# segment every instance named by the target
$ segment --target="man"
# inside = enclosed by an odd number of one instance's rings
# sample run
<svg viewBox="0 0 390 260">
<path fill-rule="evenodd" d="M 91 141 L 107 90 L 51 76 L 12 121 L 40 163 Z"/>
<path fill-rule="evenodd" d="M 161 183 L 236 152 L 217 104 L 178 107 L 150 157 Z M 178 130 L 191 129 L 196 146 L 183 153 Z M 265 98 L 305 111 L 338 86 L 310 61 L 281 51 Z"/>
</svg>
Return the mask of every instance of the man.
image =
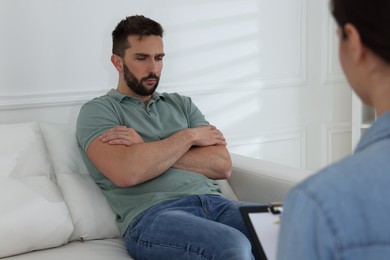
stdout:
<svg viewBox="0 0 390 260">
<path fill-rule="evenodd" d="M 223 134 L 215 127 L 209 124 L 190 98 L 179 95 L 155 92 L 159 82 L 163 65 L 164 51 L 162 38 L 163 30 L 160 24 L 143 16 L 131 16 L 121 21 L 113 32 L 113 52 L 111 60 L 119 74 L 119 80 L 116 90 L 112 89 L 106 95 L 87 102 L 81 109 L 77 124 L 77 137 L 85 161 L 94 180 L 101 188 L 111 206 L 117 215 L 117 221 L 130 255 L 136 259 L 253 259 L 250 242 L 238 208 L 246 203 L 229 201 L 221 195 L 220 189 L 213 180 L 229 178 L 231 171 L 231 162 Z"/>
</svg>

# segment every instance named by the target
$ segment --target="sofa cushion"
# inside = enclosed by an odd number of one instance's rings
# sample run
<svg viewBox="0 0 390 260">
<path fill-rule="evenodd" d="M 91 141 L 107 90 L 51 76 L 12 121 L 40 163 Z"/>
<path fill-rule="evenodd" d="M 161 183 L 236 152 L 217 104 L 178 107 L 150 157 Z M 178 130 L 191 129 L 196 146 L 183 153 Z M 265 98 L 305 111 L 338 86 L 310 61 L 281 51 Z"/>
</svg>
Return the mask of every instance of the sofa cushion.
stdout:
<svg viewBox="0 0 390 260">
<path fill-rule="evenodd" d="M 30 123 L 6 124 L 0 125 L 0 135 L 3 137 L 1 142 L 0 151 L 0 165 L 1 167 L 0 176 L 20 177 L 42 175 L 46 176 L 49 178 L 54 178 L 54 175 L 51 175 L 51 166 L 40 131 L 39 125 L 35 122 L 28 122 Z"/>
<path fill-rule="evenodd" d="M 40 122 L 39 124 L 44 140 L 47 149 L 52 163 L 54 173 L 67 173 L 72 172 L 80 174 L 90 175 L 82 159 L 80 152 L 78 148 L 75 131 L 75 127 L 68 125 L 61 124 L 47 123 Z"/>
<path fill-rule="evenodd" d="M 109 205 L 99 187 L 95 183 L 90 176 L 74 173 L 57 173 L 57 182 L 63 194 L 64 198 L 68 205 L 72 218 L 74 226 L 74 231 L 69 240 L 88 240 L 106 238 L 115 238 L 120 236 L 120 232 L 118 227 L 115 222 L 116 216 Z"/>
<path fill-rule="evenodd" d="M 120 233 L 115 221 L 116 216 L 109 205 L 100 189 L 95 183 L 89 174 L 84 164 L 76 141 L 75 128 L 69 125 L 65 125 L 46 123 L 40 123 L 41 128 L 46 146 L 49 152 L 49 155 L 53 165 L 53 169 L 56 176 L 58 186 L 59 186 L 70 211 L 75 229 L 69 240 L 87 240 L 119 237 Z"/>
<path fill-rule="evenodd" d="M 67 243 L 69 237 L 73 230 L 73 226 L 70 218 L 68 209 L 59 192 L 55 184 L 49 180 L 46 176 L 24 177 L 16 179 L 2 176 L 0 180 L 0 207 L 2 212 L 0 219 L 0 257 L 8 256 L 40 249 L 55 247 Z"/>
<path fill-rule="evenodd" d="M 115 239 L 94 240 L 88 241 L 76 241 L 72 242 L 60 247 L 44 250 L 33 252 L 26 254 L 19 255 L 6 258 L 8 260 L 73 260 L 71 259 L 80 260 L 130 260 L 134 259 L 130 257 L 125 246 L 123 239 L 119 238 Z"/>
<path fill-rule="evenodd" d="M 73 226 L 69 212 L 58 188 L 52 180 L 50 164 L 40 131 L 37 123 L 25 123 L 21 124 L 0 125 L 0 135 L 4 137 L 0 149 L 0 207 L 1 211 L 0 218 L 0 257 L 23 253 L 35 250 L 58 246 L 67 243 L 69 237 L 73 230 Z"/>
</svg>

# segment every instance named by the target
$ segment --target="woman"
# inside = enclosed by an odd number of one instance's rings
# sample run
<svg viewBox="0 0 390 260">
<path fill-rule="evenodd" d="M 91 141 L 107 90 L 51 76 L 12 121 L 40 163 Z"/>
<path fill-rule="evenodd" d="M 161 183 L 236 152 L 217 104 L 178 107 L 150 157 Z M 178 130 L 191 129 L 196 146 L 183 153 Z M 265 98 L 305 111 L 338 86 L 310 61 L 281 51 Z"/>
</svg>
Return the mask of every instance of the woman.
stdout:
<svg viewBox="0 0 390 260">
<path fill-rule="evenodd" d="M 331 7 L 333 15 L 338 24 L 339 48 L 341 65 L 352 88 L 364 103 L 375 108 L 377 119 L 361 139 L 353 155 L 325 169 L 301 183 L 290 192 L 285 202 L 278 251 L 278 259 L 308 259 L 312 260 L 323 259 L 390 259 L 390 94 L 390 0 L 331 0 Z"/>
</svg>

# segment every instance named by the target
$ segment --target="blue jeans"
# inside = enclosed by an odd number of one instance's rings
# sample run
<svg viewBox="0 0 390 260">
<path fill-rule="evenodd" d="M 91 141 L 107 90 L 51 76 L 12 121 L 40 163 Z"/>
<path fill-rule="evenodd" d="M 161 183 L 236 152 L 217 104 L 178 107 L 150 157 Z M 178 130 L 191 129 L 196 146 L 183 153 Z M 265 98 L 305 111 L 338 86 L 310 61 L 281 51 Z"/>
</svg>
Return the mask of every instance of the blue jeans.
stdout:
<svg viewBox="0 0 390 260">
<path fill-rule="evenodd" d="M 248 233 L 239 210 L 239 206 L 250 205 L 254 203 L 231 201 L 221 196 L 213 195 L 195 195 L 178 199 L 172 200 L 156 205 L 142 213 L 132 221 L 124 236 L 127 248 L 131 256 L 137 260 L 147 259 L 156 260 L 206 259 L 221 260 L 244 260 L 255 259 L 251 251 L 252 248 Z"/>
</svg>

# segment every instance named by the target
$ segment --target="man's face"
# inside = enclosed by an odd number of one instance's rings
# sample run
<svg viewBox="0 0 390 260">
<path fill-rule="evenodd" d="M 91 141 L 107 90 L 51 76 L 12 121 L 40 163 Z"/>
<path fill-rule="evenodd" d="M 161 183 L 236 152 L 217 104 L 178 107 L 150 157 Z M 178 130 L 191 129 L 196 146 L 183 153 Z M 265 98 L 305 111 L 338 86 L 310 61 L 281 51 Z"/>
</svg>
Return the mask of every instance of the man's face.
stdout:
<svg viewBox="0 0 390 260">
<path fill-rule="evenodd" d="M 164 55 L 162 38 L 158 36 L 143 36 L 140 40 L 138 36 L 129 36 L 128 39 L 131 47 L 126 50 L 123 67 L 123 76 L 126 84 L 132 93 L 133 92 L 137 95 L 145 97 L 151 95 L 157 88 L 163 65 L 163 59 Z"/>
<path fill-rule="evenodd" d="M 143 96 L 148 96 L 152 94 L 153 94 L 157 87 L 159 82 L 159 77 L 157 77 L 154 73 L 150 73 L 148 76 L 138 80 L 135 76 L 130 70 L 126 64 L 124 64 L 124 69 L 123 67 L 124 73 L 124 78 L 127 85 L 132 91 L 138 95 Z M 146 82 L 150 82 L 155 82 L 154 86 L 152 87 L 147 86 Z"/>
</svg>

